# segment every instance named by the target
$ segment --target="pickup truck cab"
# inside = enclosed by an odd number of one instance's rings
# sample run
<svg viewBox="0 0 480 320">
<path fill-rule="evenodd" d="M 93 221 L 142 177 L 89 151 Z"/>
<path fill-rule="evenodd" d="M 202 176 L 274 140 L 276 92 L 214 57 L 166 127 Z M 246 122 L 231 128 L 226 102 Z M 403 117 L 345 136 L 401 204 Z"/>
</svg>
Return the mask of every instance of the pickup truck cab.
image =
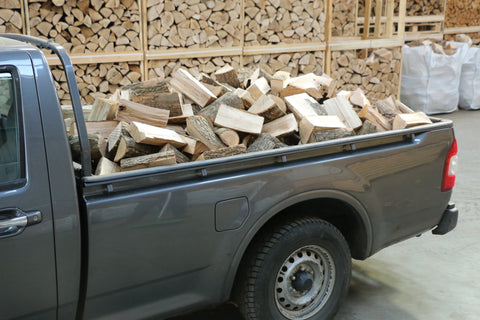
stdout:
<svg viewBox="0 0 480 320">
<path fill-rule="evenodd" d="M 449 202 L 454 182 L 455 143 L 452 121 L 433 119 L 433 124 L 406 129 L 260 152 L 227 158 L 97 176 L 92 175 L 87 134 L 72 66 L 66 53 L 59 45 L 29 36 L 0 35 L 0 250 L 3 256 L 0 268 L 0 319 L 158 319 L 234 299 L 247 319 L 331 319 L 348 289 L 351 272 L 351 258 L 364 259 L 394 243 L 430 230 L 442 235 L 455 228 L 458 212 Z M 74 169 L 59 102 L 46 58 L 36 46 L 53 50 L 62 60 L 69 83 L 82 154 L 82 169 Z"/>
</svg>

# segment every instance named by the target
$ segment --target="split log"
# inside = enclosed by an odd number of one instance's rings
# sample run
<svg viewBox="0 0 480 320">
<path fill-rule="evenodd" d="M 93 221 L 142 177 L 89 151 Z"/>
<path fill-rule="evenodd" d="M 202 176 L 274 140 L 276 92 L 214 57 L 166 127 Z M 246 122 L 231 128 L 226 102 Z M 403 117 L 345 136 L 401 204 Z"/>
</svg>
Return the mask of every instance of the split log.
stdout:
<svg viewBox="0 0 480 320">
<path fill-rule="evenodd" d="M 196 160 L 196 161 L 205 160 L 215 159 L 219 158 L 232 156 L 237 155 L 244 154 L 248 151 L 246 151 L 246 147 L 241 144 L 236 146 L 220 148 L 216 150 L 211 150 L 203 152 Z"/>
<path fill-rule="evenodd" d="M 190 137 L 185 136 L 183 137 L 187 144 L 182 151 L 188 154 L 193 156 L 193 158 L 195 158 L 202 153 L 210 149 L 205 145 L 205 144 L 198 140 Z"/>
<path fill-rule="evenodd" d="M 272 135 L 268 133 L 263 133 L 247 148 L 247 152 L 251 152 L 264 151 L 281 148 L 283 147 L 287 147 L 288 146 L 279 140 L 279 139 Z"/>
<path fill-rule="evenodd" d="M 119 166 L 114 162 L 104 157 L 102 157 L 99 161 L 96 168 L 95 175 L 108 175 L 113 173 L 120 172 L 121 170 L 120 166 Z"/>
<path fill-rule="evenodd" d="M 298 123 L 293 114 L 288 114 L 284 116 L 268 123 L 264 124 L 262 129 L 262 133 L 266 133 L 278 138 L 290 135 L 298 131 Z"/>
<path fill-rule="evenodd" d="M 88 134 L 88 142 L 89 140 L 91 158 L 93 163 L 97 163 L 102 156 L 99 145 L 100 137 L 96 134 Z M 69 136 L 68 138 L 72 156 L 73 161 L 81 163 L 81 154 L 79 140 L 78 135 L 74 136 Z"/>
<path fill-rule="evenodd" d="M 199 140 L 200 141 L 211 150 L 215 150 L 216 149 L 226 147 L 215 134 L 212 128 L 208 122 L 207 119 L 201 116 L 197 115 L 197 116 L 190 117 L 186 119 L 187 127 L 187 133 L 191 136 Z M 194 154 L 189 152 L 187 153 Z"/>
<path fill-rule="evenodd" d="M 129 123 L 135 122 L 139 122 L 147 124 L 158 127 L 165 127 L 167 124 L 169 116 L 169 111 L 167 110 L 154 108 L 134 102 L 121 99 L 119 103 L 120 107 L 118 111 L 116 116 L 116 120 L 125 121 Z"/>
<path fill-rule="evenodd" d="M 292 78 L 288 81 L 287 87 L 293 87 L 301 90 L 307 93 L 311 96 L 316 99 L 321 99 L 330 92 L 333 92 L 332 86 L 334 85 L 334 80 L 327 75 L 318 76 L 312 73 Z"/>
<path fill-rule="evenodd" d="M 168 120 L 168 122 L 173 124 L 180 123 L 185 123 L 187 118 L 193 116 L 194 114 L 193 109 L 191 104 L 182 104 L 181 107 L 181 115 L 176 116 L 174 117 L 170 116 Z"/>
<path fill-rule="evenodd" d="M 226 105 L 235 108 L 244 110 L 244 105 L 242 100 L 238 96 L 233 93 L 229 92 L 222 96 L 200 111 L 200 114 L 202 114 L 209 118 L 212 122 L 214 121 L 219 109 L 221 105 Z"/>
<path fill-rule="evenodd" d="M 120 166 L 122 171 L 127 171 L 153 167 L 169 165 L 176 164 L 176 160 L 175 153 L 169 149 L 168 151 L 160 152 L 152 154 L 137 157 L 122 159 L 120 162 Z"/>
<path fill-rule="evenodd" d="M 266 94 L 270 91 L 270 87 L 267 81 L 264 77 L 261 77 L 254 82 L 249 86 L 247 90 L 255 100 L 258 100 L 262 95 Z"/>
<path fill-rule="evenodd" d="M 185 94 L 197 104 L 202 107 L 204 107 L 216 99 L 217 97 L 201 83 L 196 79 L 187 71 L 179 67 L 176 72 L 173 73 L 173 77 L 170 82 L 170 84 L 177 92 Z"/>
<path fill-rule="evenodd" d="M 375 106 L 379 112 L 386 118 L 390 120 L 393 120 L 399 112 L 398 112 L 388 105 L 385 101 L 379 100 L 373 104 L 374 108 Z"/>
<path fill-rule="evenodd" d="M 274 94 L 278 93 L 286 87 L 290 78 L 290 73 L 285 71 L 277 71 L 273 76 L 270 82 L 271 89 Z"/>
<path fill-rule="evenodd" d="M 155 101 L 155 96 L 158 94 L 167 94 L 171 93 L 168 87 L 168 83 L 164 80 L 159 78 L 155 78 L 146 81 L 134 83 L 129 85 L 123 86 L 121 90 L 121 94 L 122 99 L 128 100 L 139 103 L 148 105 L 147 101 Z M 150 105 L 151 107 L 155 107 L 155 105 Z"/>
<path fill-rule="evenodd" d="M 350 103 L 351 103 L 362 108 L 366 106 L 370 106 L 371 105 L 369 100 L 366 97 L 363 91 L 359 88 L 358 88 L 354 91 L 353 91 L 349 98 Z"/>
<path fill-rule="evenodd" d="M 128 133 L 120 136 L 114 159 L 115 162 L 119 162 L 121 159 L 135 157 L 139 156 L 158 152 L 159 148 L 158 146 L 154 146 L 146 144 L 136 143 L 134 139 Z"/>
<path fill-rule="evenodd" d="M 137 143 L 143 143 L 145 144 L 161 146 L 169 143 L 176 147 L 182 147 L 186 145 L 186 143 L 182 136 L 172 130 L 161 128 L 146 124 L 134 121 L 128 127 L 128 131 Z"/>
<path fill-rule="evenodd" d="M 214 124 L 218 126 L 227 128 L 246 133 L 256 134 L 257 135 L 261 133 L 262 128 L 264 120 L 263 117 L 252 114 L 245 111 L 230 107 L 226 105 L 221 105 L 216 116 Z"/>
<path fill-rule="evenodd" d="M 186 163 L 190 161 L 190 159 L 176 148 L 170 144 L 166 144 L 160 151 L 161 152 L 167 152 L 171 151 L 174 153 L 176 162 L 178 164 L 182 163 Z"/>
<path fill-rule="evenodd" d="M 357 135 L 361 135 L 370 134 L 377 132 L 377 126 L 368 120 L 365 120 L 362 126 L 357 133 Z"/>
<path fill-rule="evenodd" d="M 247 109 L 251 107 L 255 102 L 255 100 L 252 95 L 247 91 L 239 88 L 232 92 L 234 94 L 240 98 L 241 98 L 245 108 Z"/>
<path fill-rule="evenodd" d="M 240 83 L 236 70 L 231 66 L 228 64 L 216 71 L 214 74 L 217 80 L 221 83 L 226 83 L 230 85 L 235 88 L 239 88 L 240 87 Z"/>
<path fill-rule="evenodd" d="M 432 123 L 428 116 L 423 112 L 418 112 L 406 114 L 397 114 L 393 122 L 393 128 L 394 130 L 407 128 L 414 126 L 425 124 L 429 124 Z"/>
<path fill-rule="evenodd" d="M 101 98 L 97 98 L 94 102 L 92 109 L 92 111 L 89 116 L 88 121 L 97 121 L 112 120 L 114 119 L 119 108 L 119 104 L 117 101 L 106 99 Z"/>
<path fill-rule="evenodd" d="M 313 133 L 310 138 L 309 143 L 326 141 L 331 140 L 337 139 L 354 136 L 355 134 L 354 130 L 350 128 L 337 128 L 335 129 L 331 129 L 319 131 Z"/>
<path fill-rule="evenodd" d="M 327 111 L 328 115 L 335 115 L 349 127 L 354 129 L 358 128 L 362 125 L 362 121 L 354 110 L 352 106 L 345 96 L 338 96 L 324 101 L 324 106 Z"/>
<path fill-rule="evenodd" d="M 271 121 L 281 117 L 285 115 L 285 110 L 282 110 L 282 106 L 277 104 L 269 95 L 262 95 L 248 110 L 248 112 L 264 117 L 266 121 Z"/>
<path fill-rule="evenodd" d="M 335 115 L 329 115 L 327 116 L 308 116 L 303 118 L 300 122 L 300 135 L 302 144 L 306 144 L 310 139 L 311 135 L 316 132 L 324 130 L 340 128 L 346 128 L 345 124 Z"/>
<path fill-rule="evenodd" d="M 235 131 L 230 129 L 224 128 L 219 128 L 215 130 L 215 134 L 219 137 L 224 144 L 230 147 L 233 146 L 237 145 L 240 143 L 240 139 L 238 133 Z"/>
<path fill-rule="evenodd" d="M 326 115 L 327 113 L 323 106 L 321 105 L 314 99 L 306 93 L 303 93 L 295 95 L 289 96 L 284 99 L 290 111 L 294 114 L 298 121 L 305 117 L 310 116 L 322 115 Z"/>
<path fill-rule="evenodd" d="M 120 122 L 113 120 L 109 120 L 107 121 L 86 121 L 85 124 L 86 125 L 87 133 L 92 134 L 97 134 L 99 137 L 99 139 L 103 139 L 107 138 Z M 71 125 L 71 126 L 69 131 L 70 135 L 78 135 L 76 126 L 74 122 Z"/>
</svg>

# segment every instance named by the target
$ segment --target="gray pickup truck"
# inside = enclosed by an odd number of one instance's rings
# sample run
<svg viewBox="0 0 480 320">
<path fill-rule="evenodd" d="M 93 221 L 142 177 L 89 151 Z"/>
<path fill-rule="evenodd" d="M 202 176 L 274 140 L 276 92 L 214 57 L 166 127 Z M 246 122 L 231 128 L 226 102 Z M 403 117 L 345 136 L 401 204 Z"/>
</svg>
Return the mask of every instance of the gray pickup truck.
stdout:
<svg viewBox="0 0 480 320">
<path fill-rule="evenodd" d="M 430 230 L 436 234 L 445 234 L 455 227 L 459 211 L 449 202 L 455 179 L 456 146 L 452 121 L 433 119 L 433 124 L 400 130 L 353 137 L 226 158 L 98 176 L 92 175 L 87 133 L 72 65 L 63 48 L 56 44 L 26 36 L 3 34 L 0 39 L 0 251 L 3 257 L 0 264 L 0 319 L 158 319 L 231 300 L 236 302 L 247 320 L 287 319 L 291 320 L 332 319 L 348 289 L 351 275 L 351 259 L 365 259 L 387 246 Z M 58 97 L 46 58 L 38 47 L 52 50 L 60 56 L 68 79 L 81 149 L 81 169 L 74 168 Z"/>
</svg>

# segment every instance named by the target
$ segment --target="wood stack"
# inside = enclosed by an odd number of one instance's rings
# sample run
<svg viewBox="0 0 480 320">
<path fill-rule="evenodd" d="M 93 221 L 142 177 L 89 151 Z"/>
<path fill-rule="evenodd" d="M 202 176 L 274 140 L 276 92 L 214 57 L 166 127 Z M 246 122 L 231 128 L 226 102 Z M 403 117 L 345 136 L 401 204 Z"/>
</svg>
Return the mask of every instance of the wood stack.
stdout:
<svg viewBox="0 0 480 320">
<path fill-rule="evenodd" d="M 333 9 L 332 22 L 332 36 L 337 37 L 351 37 L 355 36 L 356 20 L 356 11 L 357 1 L 353 0 L 347 0 L 345 1 L 335 1 L 332 3 Z"/>
<path fill-rule="evenodd" d="M 240 65 L 240 56 L 221 56 L 223 57 L 202 58 L 167 60 L 154 60 L 149 62 L 149 67 L 148 74 L 150 79 L 159 77 L 162 78 L 166 78 L 170 76 L 174 69 L 181 67 L 189 69 L 194 74 L 204 73 L 210 75 L 220 68 L 226 65 L 230 65 L 237 69 Z"/>
<path fill-rule="evenodd" d="M 110 0 L 106 1 L 94 0 L 56 0 L 52 1 L 38 0 L 29 0 L 30 34 L 53 40 L 67 49 L 70 53 L 117 52 L 133 51 L 142 49 L 140 37 L 140 13 L 137 1 L 133 0 Z"/>
<path fill-rule="evenodd" d="M 383 99 L 389 96 L 398 94 L 400 83 L 401 59 L 401 48 L 391 48 L 389 49 L 384 48 L 371 50 L 367 59 L 361 57 L 363 50 L 335 51 L 332 54 L 332 78 L 336 80 L 336 92 L 343 90 L 352 91 L 359 87 L 366 92 L 367 96 L 379 99 Z"/>
<path fill-rule="evenodd" d="M 255 70 L 256 67 L 260 65 L 264 70 L 268 71 L 272 74 L 278 71 L 285 71 L 294 76 L 301 74 L 313 73 L 318 74 L 323 73 L 324 57 L 324 52 L 320 51 L 316 51 L 314 52 L 309 52 L 287 53 L 271 55 L 267 54 L 263 55 L 247 56 L 243 58 L 245 67 Z"/>
<path fill-rule="evenodd" d="M 422 16 L 443 15 L 444 11 L 444 0 L 406 0 L 406 16 Z M 365 0 L 358 0 L 358 15 L 361 17 L 365 16 Z M 398 13 L 399 7 L 399 1 L 397 0 L 395 2 L 395 13 Z M 372 15 L 375 15 L 375 1 L 372 1 Z M 454 2 L 454 0 L 449 1 Z"/>
<path fill-rule="evenodd" d="M 225 47 L 230 47 L 239 45 L 241 41 L 241 31 L 242 23 L 240 2 L 233 0 L 211 0 L 207 1 L 193 0 L 169 1 L 153 0 L 147 2 L 148 46 L 149 50 L 167 49 L 188 47 L 188 48 Z"/>
<path fill-rule="evenodd" d="M 254 46 L 261 45 L 284 43 L 315 42 L 325 42 L 325 25 L 326 19 L 325 8 L 325 4 L 323 0 L 299 0 L 291 1 L 279 0 L 263 1 L 245 0 L 245 15 L 244 20 L 245 30 L 245 44 Z"/>
<path fill-rule="evenodd" d="M 23 18 L 21 14 L 21 7 L 20 0 L 4 0 L 0 2 L 0 33 L 22 33 L 23 23 Z"/>
<path fill-rule="evenodd" d="M 480 26 L 480 2 L 477 0 L 472 1 L 462 0 L 448 0 L 447 2 L 445 14 L 445 27 L 448 28 L 459 27 L 476 26 Z"/>
<path fill-rule="evenodd" d="M 107 63 L 103 64 L 79 65 L 74 66 L 78 86 L 83 104 L 92 104 L 96 97 L 103 98 L 115 92 L 120 87 L 140 81 L 141 75 L 140 65 L 136 63 Z M 55 83 L 61 104 L 71 104 L 68 86 L 62 67 L 52 67 L 52 73 Z"/>
<path fill-rule="evenodd" d="M 158 79 L 126 86 L 108 98 L 97 98 L 91 108 L 87 108 L 84 113 L 88 112 L 87 130 L 92 149 L 92 158 L 97 169 L 96 174 L 103 174 L 226 157 L 296 145 L 349 137 L 355 135 L 372 133 L 430 123 L 429 118 L 421 112 L 416 113 L 393 98 L 373 101 L 367 98 L 361 89 L 340 92 L 334 96 L 334 80 L 326 75 L 307 74 L 296 77 L 283 72 L 272 75 L 259 67 L 242 82 L 238 75 L 245 72 L 226 66 L 216 71 L 216 79 L 203 74 L 195 77 L 186 70 L 177 68 L 169 81 Z M 73 124 L 69 131 L 74 161 L 79 157 L 78 138 Z M 71 110 L 64 108 L 64 114 L 71 117 Z"/>
</svg>

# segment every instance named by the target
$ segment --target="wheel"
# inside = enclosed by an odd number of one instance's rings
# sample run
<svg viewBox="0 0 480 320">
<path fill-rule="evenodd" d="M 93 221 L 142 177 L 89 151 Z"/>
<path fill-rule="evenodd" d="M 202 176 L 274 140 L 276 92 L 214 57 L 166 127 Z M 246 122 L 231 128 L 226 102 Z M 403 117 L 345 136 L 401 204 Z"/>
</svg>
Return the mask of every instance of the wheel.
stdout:
<svg viewBox="0 0 480 320">
<path fill-rule="evenodd" d="M 235 297 L 241 311 L 246 320 L 324 320 L 331 319 L 336 313 L 341 302 L 347 293 L 351 276 L 351 258 L 349 248 L 342 234 L 332 225 L 318 218 L 303 218 L 274 226 L 270 231 L 266 232 L 253 244 L 240 268 Z"/>
</svg>

